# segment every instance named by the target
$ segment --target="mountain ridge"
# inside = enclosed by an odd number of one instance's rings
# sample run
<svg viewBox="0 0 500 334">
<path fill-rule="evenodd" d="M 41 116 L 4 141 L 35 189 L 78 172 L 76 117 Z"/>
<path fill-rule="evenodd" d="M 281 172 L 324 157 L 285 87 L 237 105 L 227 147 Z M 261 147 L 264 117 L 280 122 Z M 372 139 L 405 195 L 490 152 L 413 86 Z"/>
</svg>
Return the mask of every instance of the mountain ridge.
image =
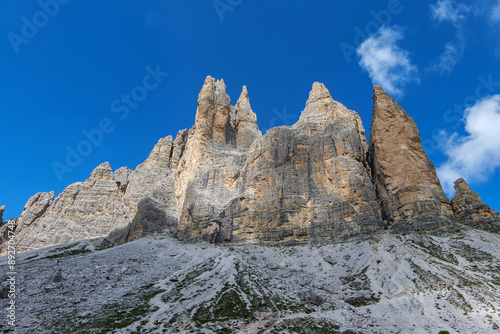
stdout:
<svg viewBox="0 0 500 334">
<path fill-rule="evenodd" d="M 454 202 L 445 197 L 432 163 L 423 150 L 417 126 L 409 114 L 379 86 L 375 85 L 373 95 L 374 105 L 369 144 L 359 115 L 333 99 L 327 88 L 321 83 L 314 83 L 304 110 L 295 125 L 274 127 L 262 135 L 257 124 L 257 117 L 251 107 L 248 92 L 245 85 L 236 104 L 232 105 L 223 80 L 216 80 L 209 75 L 200 91 L 194 125 L 191 129 L 180 130 L 175 138 L 168 136 L 159 140 L 146 160 L 134 170 L 123 167 L 113 171 L 107 162 L 99 165 L 87 180 L 70 185 L 55 199 L 53 193 L 39 193 L 31 197 L 19 219 L 15 219 L 19 251 L 41 248 L 84 239 L 109 236 L 110 242 L 119 243 L 130 241 L 127 235 L 141 235 L 169 231 L 185 241 L 205 240 L 214 243 L 278 243 L 289 244 L 313 241 L 339 240 L 366 235 L 385 229 L 401 232 L 412 230 L 454 229 L 463 224 L 475 226 L 500 225 L 498 213 L 483 203 L 478 195 L 460 181 L 460 193 Z M 140 203 L 158 213 L 151 223 L 148 213 L 139 214 Z M 4 224 L 0 231 L 2 237 L 6 230 Z"/>
</svg>

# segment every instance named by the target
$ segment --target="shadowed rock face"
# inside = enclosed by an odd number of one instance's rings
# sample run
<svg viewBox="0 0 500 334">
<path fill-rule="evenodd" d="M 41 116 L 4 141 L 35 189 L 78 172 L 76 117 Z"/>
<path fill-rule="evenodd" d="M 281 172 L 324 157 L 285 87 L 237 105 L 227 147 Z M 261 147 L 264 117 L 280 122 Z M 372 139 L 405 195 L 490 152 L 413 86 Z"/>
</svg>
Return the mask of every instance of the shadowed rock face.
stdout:
<svg viewBox="0 0 500 334">
<path fill-rule="evenodd" d="M 5 209 L 5 205 L 1 205 L 3 206 L 0 206 L 0 226 L 3 222 L 3 214 Z"/>
<path fill-rule="evenodd" d="M 6 207 L 3 205 L 4 206 L 0 206 L 0 244 L 2 244 L 7 241 L 8 241 L 8 228 L 7 224 L 3 225 L 3 214 Z"/>
<path fill-rule="evenodd" d="M 373 182 L 376 187 L 384 218 L 395 227 L 405 227 L 409 224 L 417 224 L 419 229 L 433 228 L 450 225 L 453 218 L 450 204 L 442 189 L 433 164 L 428 158 L 422 146 L 418 129 L 412 118 L 379 86 L 374 86 L 373 100 L 374 104 L 370 136 L 370 148 Z"/>
<path fill-rule="evenodd" d="M 53 193 L 39 193 L 30 198 L 21 217 L 15 221 L 19 251 L 44 247 L 84 239 L 107 236 L 115 244 L 131 241 L 149 234 L 178 231 L 178 236 L 185 241 L 205 240 L 217 243 L 292 243 L 341 239 L 370 234 L 388 227 L 393 231 L 424 230 L 453 226 L 456 220 L 473 225 L 483 222 L 495 221 L 497 213 L 484 204 L 462 181 L 458 182 L 452 209 L 442 190 L 433 165 L 422 148 L 418 130 L 412 118 L 379 86 L 374 86 L 374 105 L 369 146 L 359 115 L 333 99 L 324 84 L 314 83 L 304 110 L 296 124 L 273 128 L 263 135 L 258 128 L 256 115 L 251 108 L 248 91 L 244 86 L 236 105 L 232 106 L 223 81 L 207 77 L 199 94 L 194 127 L 179 131 L 175 139 L 170 136 L 159 140 L 146 160 L 134 170 L 124 167 L 113 172 L 108 162 L 98 166 L 86 181 L 70 185 L 55 199 Z"/>
<path fill-rule="evenodd" d="M 498 227 L 500 223 L 499 212 L 493 210 L 481 200 L 480 196 L 475 191 L 474 193 L 462 177 L 454 182 L 454 186 L 456 193 L 451 202 L 452 207 L 456 217 L 461 223 L 474 226 L 487 226 L 496 223 Z"/>
<path fill-rule="evenodd" d="M 117 245 L 140 239 L 146 236 L 158 233 L 171 233 L 177 231 L 177 218 L 168 215 L 160 204 L 148 197 L 146 197 L 139 202 L 136 214 L 133 220 L 127 227 L 116 229 L 109 234 L 107 238 L 112 244 Z"/>
</svg>

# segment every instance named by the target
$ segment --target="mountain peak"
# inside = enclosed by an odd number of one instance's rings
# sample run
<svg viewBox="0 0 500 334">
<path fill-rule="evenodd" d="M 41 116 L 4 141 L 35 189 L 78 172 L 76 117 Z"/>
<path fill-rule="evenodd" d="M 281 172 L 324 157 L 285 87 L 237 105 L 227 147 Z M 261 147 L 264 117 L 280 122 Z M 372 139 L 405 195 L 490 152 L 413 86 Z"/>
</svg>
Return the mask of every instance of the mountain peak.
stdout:
<svg viewBox="0 0 500 334">
<path fill-rule="evenodd" d="M 17 221 L 19 242 L 27 247 L 37 248 L 88 238 L 101 237 L 127 226 L 134 235 L 144 236 L 142 232 L 150 218 L 158 217 L 167 219 L 169 228 L 176 227 L 180 239 L 184 241 L 204 240 L 216 243 L 291 243 L 337 240 L 354 236 L 369 235 L 388 227 L 393 231 L 427 230 L 445 227 L 454 229 L 460 222 L 472 226 L 498 223 L 498 218 L 462 180 L 457 181 L 457 194 L 451 206 L 443 192 L 433 164 L 424 152 L 416 124 L 401 106 L 378 85 L 373 85 L 373 113 L 369 150 L 361 118 L 358 114 L 333 99 L 325 85 L 316 81 L 313 85 L 305 107 L 296 125 L 276 128 L 262 135 L 257 126 L 257 117 L 250 106 L 248 87 L 244 85 L 236 105 L 232 106 L 224 81 L 207 76 L 199 93 L 194 127 L 180 131 L 174 141 L 171 135 L 160 139 L 144 162 L 133 171 L 125 168 L 113 172 L 108 162 L 99 165 L 86 181 L 69 185 L 54 201 L 52 193 L 36 195 L 29 201 L 25 211 Z M 150 198 L 153 205 L 145 205 L 144 198 Z"/>
<path fill-rule="evenodd" d="M 309 98 L 306 104 L 307 105 L 318 101 L 322 99 L 332 99 L 330 93 L 323 83 L 315 82 L 314 82 L 311 90 L 309 94 Z"/>
</svg>

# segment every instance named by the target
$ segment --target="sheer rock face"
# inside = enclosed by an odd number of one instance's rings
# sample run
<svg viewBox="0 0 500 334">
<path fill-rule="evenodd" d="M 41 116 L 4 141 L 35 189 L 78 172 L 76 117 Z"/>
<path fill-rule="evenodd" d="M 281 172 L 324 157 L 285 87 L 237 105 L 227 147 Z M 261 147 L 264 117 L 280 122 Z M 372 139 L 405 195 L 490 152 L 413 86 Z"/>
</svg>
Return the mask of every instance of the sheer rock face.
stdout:
<svg viewBox="0 0 500 334">
<path fill-rule="evenodd" d="M 31 225 L 34 221 L 42 216 L 47 210 L 47 209 L 52 203 L 54 199 L 54 192 L 46 193 L 42 192 L 36 194 L 29 199 L 25 206 L 22 214 L 18 221 L 17 232 L 19 233 L 22 229 Z"/>
<path fill-rule="evenodd" d="M 148 197 L 160 207 L 168 218 L 165 224 L 177 225 L 178 212 L 174 194 L 175 186 L 175 174 L 171 168 L 171 158 L 173 151 L 179 149 L 170 136 L 159 140 L 146 160 L 133 171 L 125 167 L 120 168 L 113 173 L 109 163 L 103 163 L 94 170 L 86 181 L 69 185 L 54 201 L 54 193 L 40 193 L 33 196 L 28 202 L 23 213 L 17 223 L 19 251 L 45 247 L 78 240 L 106 236 L 113 230 L 126 228 L 137 215 L 138 206 L 143 199 Z"/>
<path fill-rule="evenodd" d="M 220 217 L 224 217 L 228 205 L 240 192 L 238 185 L 248 153 L 248 149 L 261 134 L 258 129 L 256 116 L 251 109 L 246 89 L 245 87 L 235 107 L 231 107 L 231 100 L 225 91 L 226 87 L 222 81 L 216 81 L 212 78 L 208 77 L 199 95 L 198 106 L 194 127 L 188 133 L 185 149 L 177 167 L 176 176 L 176 195 L 179 211 L 179 228 L 184 239 L 189 240 L 202 238 L 206 236 L 210 238 L 215 233 L 220 233 L 221 227 Z"/>
<path fill-rule="evenodd" d="M 128 180 L 128 185 L 123 197 L 123 206 L 126 218 L 132 220 L 135 216 L 139 202 L 147 196 L 159 203 L 161 207 L 174 217 L 178 216 L 174 194 L 175 184 L 175 174 L 171 168 L 171 161 L 172 153 L 175 148 L 172 136 L 167 137 L 159 140 L 151 152 L 148 158 L 133 171 L 129 172 Z"/>
<path fill-rule="evenodd" d="M 0 245 L 7 241 L 8 241 L 8 229 L 7 220 L 5 226 L 3 223 L 3 214 L 6 207 L 3 205 L 4 206 L 0 206 Z"/>
<path fill-rule="evenodd" d="M 428 158 L 422 147 L 419 132 L 412 118 L 379 86 L 374 86 L 374 106 L 370 137 L 370 151 L 373 179 L 381 205 L 384 218 L 395 228 L 410 228 L 427 229 L 451 225 L 452 213 L 451 206 L 442 189 L 433 164 Z"/>
<path fill-rule="evenodd" d="M 474 226 L 487 226 L 493 224 L 500 224 L 499 212 L 493 210 L 481 200 L 480 196 L 475 191 L 474 193 L 463 178 L 461 178 L 455 181 L 454 186 L 456 193 L 451 202 L 454 213 L 457 219 L 462 223 Z"/>
<path fill-rule="evenodd" d="M 224 82 L 207 77 L 199 94 L 194 127 L 179 131 L 175 139 L 170 136 L 159 140 L 146 160 L 134 170 L 123 167 L 113 172 L 108 163 L 99 165 L 86 181 L 71 184 L 54 200 L 54 193 L 40 193 L 30 198 L 21 217 L 16 220 L 18 251 L 45 247 L 83 239 L 107 236 L 116 245 L 154 233 L 175 232 L 185 241 L 206 240 L 211 242 L 250 243 L 294 243 L 312 241 L 335 240 L 372 233 L 383 229 L 388 223 L 392 230 L 429 229 L 452 225 L 453 213 L 449 202 L 442 190 L 434 168 L 422 148 L 417 127 L 410 116 L 379 87 L 375 86 L 370 147 L 359 115 L 333 99 L 324 84 L 314 83 L 304 110 L 296 124 L 274 128 L 262 135 L 257 126 L 257 118 L 251 107 L 246 86 L 233 107 Z M 458 219 L 467 223 L 495 219 L 495 213 L 460 183 L 452 206 Z"/>
<path fill-rule="evenodd" d="M 125 218 L 120 191 L 109 163 L 103 163 L 96 168 L 85 182 L 74 183 L 66 188 L 43 212 L 37 211 L 34 215 L 30 214 L 30 210 L 25 210 L 18 223 L 22 228 L 17 236 L 20 250 L 28 250 L 34 248 L 40 248 L 69 242 L 77 240 L 106 236 L 114 227 L 124 223 Z M 42 195 L 35 201 L 37 194 L 29 200 L 27 205 L 31 203 L 37 204 L 41 201 Z M 46 199 L 54 196 L 52 192 L 50 196 L 44 195 Z"/>
<path fill-rule="evenodd" d="M 224 199 L 227 204 L 220 210 L 213 210 L 211 215 L 193 217 L 185 231 L 184 237 L 188 240 L 202 238 L 214 242 L 230 241 L 238 243 L 249 242 L 267 243 L 272 242 L 294 243 L 310 240 L 325 240 L 369 233 L 381 228 L 381 215 L 368 168 L 366 138 L 358 115 L 333 100 L 324 85 L 315 83 L 302 118 L 292 127 L 280 127 L 272 129 L 254 141 L 245 160 L 238 160 L 241 172 L 237 178 L 237 184 L 232 196 L 223 196 L 219 192 L 214 200 Z M 199 201 L 192 201 L 192 208 L 196 209 Z"/>
<path fill-rule="evenodd" d="M 148 197 L 146 197 L 140 201 L 137 207 L 137 211 L 135 216 L 131 223 L 126 227 L 116 229 L 109 234 L 107 238 L 112 244 L 117 245 L 137 240 L 146 236 L 158 233 L 171 233 L 177 231 L 177 218 L 168 215 L 163 207 L 156 201 Z"/>
<path fill-rule="evenodd" d="M 3 214 L 6 207 L 4 206 L 6 205 L 2 205 L 1 207 L 0 205 L 0 226 L 3 222 Z"/>
<path fill-rule="evenodd" d="M 236 147 L 246 149 L 248 149 L 255 140 L 262 135 L 258 128 L 256 115 L 251 108 L 246 86 L 243 86 L 242 92 L 233 110 L 234 114 L 231 118 L 234 122 L 234 129 L 236 133 Z"/>
</svg>

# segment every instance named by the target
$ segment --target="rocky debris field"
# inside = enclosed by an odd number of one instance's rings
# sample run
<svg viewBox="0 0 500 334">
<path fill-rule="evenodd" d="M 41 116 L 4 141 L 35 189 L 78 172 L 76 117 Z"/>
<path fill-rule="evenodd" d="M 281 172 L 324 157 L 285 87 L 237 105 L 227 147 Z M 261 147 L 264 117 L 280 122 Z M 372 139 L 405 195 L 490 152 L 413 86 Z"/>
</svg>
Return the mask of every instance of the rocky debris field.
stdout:
<svg viewBox="0 0 500 334">
<path fill-rule="evenodd" d="M 295 246 L 216 246 L 204 243 L 186 244 L 166 236 L 149 237 L 111 248 L 105 239 L 93 239 L 18 254 L 16 333 L 308 333 L 438 333 L 445 330 L 451 333 L 498 333 L 500 329 L 500 235 L 481 230 L 467 229 L 455 232 L 415 233 L 400 235 L 381 233 L 364 240 L 324 244 L 307 244 Z M 2 320 L 0 332 L 13 332 Z M 8 306 L 8 299 L 2 298 L 0 302 L 3 310 Z M 6 256 L 0 258 L 2 269 L 7 267 Z"/>
</svg>

